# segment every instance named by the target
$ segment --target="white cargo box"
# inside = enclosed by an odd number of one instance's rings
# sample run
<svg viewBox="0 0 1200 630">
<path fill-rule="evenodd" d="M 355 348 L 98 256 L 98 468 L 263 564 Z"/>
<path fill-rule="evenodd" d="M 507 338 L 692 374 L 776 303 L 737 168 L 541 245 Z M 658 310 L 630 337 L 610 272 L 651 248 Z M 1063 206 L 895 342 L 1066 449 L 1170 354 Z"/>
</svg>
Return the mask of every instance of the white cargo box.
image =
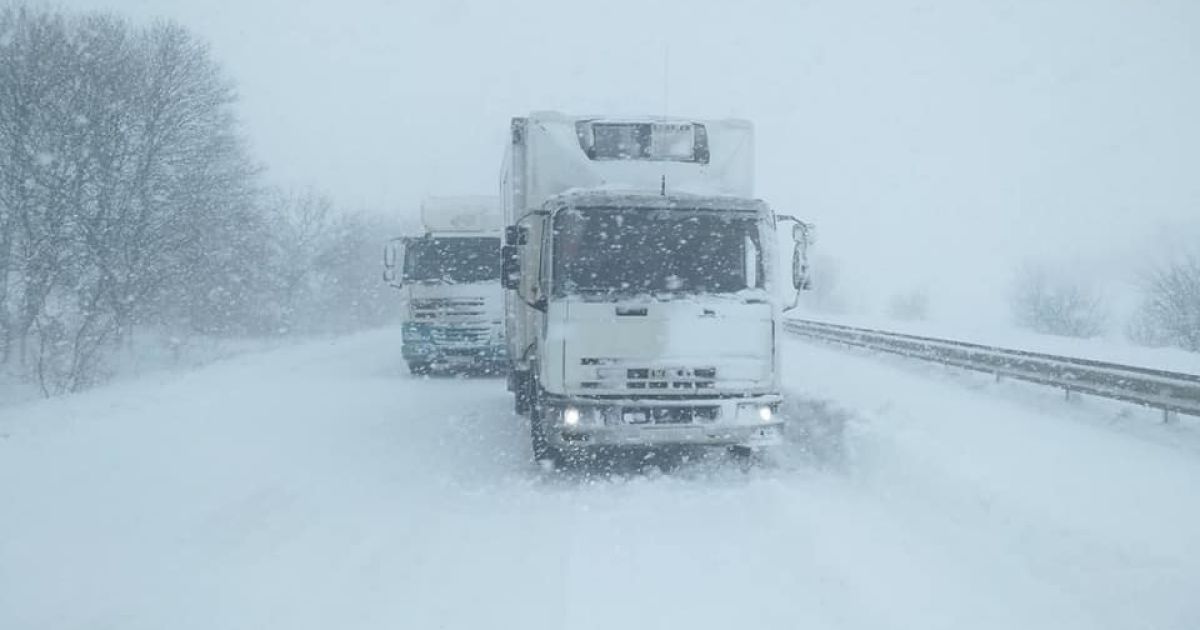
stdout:
<svg viewBox="0 0 1200 630">
<path fill-rule="evenodd" d="M 574 116 L 551 112 L 536 112 L 525 118 L 514 119 L 510 144 L 502 175 L 506 219 L 510 222 L 525 212 L 537 209 L 550 197 L 570 191 L 598 190 L 752 197 L 754 193 L 754 143 L 752 123 L 741 119 L 706 120 L 653 118 L 618 118 L 599 116 Z"/>
<path fill-rule="evenodd" d="M 421 218 L 425 230 L 430 233 L 478 232 L 489 233 L 496 233 L 500 232 L 501 222 L 498 199 L 490 196 L 456 196 L 452 197 L 431 197 L 424 200 L 421 207 Z"/>
</svg>

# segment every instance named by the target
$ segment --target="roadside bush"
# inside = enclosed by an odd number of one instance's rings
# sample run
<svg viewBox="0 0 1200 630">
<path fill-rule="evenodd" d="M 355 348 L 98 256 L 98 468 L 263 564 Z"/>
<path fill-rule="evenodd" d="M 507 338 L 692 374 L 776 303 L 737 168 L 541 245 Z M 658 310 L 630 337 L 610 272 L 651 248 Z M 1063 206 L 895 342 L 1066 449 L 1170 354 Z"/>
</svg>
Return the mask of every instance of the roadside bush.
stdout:
<svg viewBox="0 0 1200 630">
<path fill-rule="evenodd" d="M 1141 280 L 1142 302 L 1127 331 L 1131 339 L 1139 343 L 1156 346 L 1174 346 L 1191 351 L 1200 351 L 1200 255 L 1191 253 L 1159 265 L 1144 275 Z"/>
<path fill-rule="evenodd" d="M 1010 304 L 1014 320 L 1017 325 L 1038 333 L 1081 338 L 1093 337 L 1103 333 L 1108 322 L 1108 313 L 1101 296 L 1092 286 L 1062 274 L 1051 273 L 1046 267 L 1028 264 L 1018 272 L 1014 282 Z"/>
</svg>

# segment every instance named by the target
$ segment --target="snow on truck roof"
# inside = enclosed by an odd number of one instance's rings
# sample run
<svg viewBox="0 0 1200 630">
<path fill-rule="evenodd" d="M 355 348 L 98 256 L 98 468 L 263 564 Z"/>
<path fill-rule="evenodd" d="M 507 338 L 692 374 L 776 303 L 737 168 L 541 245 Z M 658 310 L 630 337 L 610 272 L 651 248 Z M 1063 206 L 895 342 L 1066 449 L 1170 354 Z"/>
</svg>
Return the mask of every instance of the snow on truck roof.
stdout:
<svg viewBox="0 0 1200 630">
<path fill-rule="evenodd" d="M 562 202 L 565 206 L 572 207 L 661 209 L 738 211 L 747 212 L 767 212 L 771 209 L 763 200 L 723 195 L 715 195 L 680 193 L 669 193 L 664 195 L 647 192 L 633 191 L 579 189 L 571 190 L 555 196 L 552 200 Z"/>
</svg>

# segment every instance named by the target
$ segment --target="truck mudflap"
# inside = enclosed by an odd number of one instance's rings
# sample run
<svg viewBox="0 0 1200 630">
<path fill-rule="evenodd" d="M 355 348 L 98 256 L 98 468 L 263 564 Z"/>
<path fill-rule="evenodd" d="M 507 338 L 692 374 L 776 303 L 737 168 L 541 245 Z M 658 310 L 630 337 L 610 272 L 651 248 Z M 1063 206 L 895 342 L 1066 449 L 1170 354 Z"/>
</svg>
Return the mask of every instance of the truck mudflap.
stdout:
<svg viewBox="0 0 1200 630">
<path fill-rule="evenodd" d="M 778 412 L 781 397 L 775 395 L 740 398 L 701 400 L 605 400 L 550 398 L 544 400 L 545 435 L 550 445 L 559 448 L 595 446 L 666 446 L 673 445 L 766 447 L 782 443 L 785 422 Z"/>
</svg>

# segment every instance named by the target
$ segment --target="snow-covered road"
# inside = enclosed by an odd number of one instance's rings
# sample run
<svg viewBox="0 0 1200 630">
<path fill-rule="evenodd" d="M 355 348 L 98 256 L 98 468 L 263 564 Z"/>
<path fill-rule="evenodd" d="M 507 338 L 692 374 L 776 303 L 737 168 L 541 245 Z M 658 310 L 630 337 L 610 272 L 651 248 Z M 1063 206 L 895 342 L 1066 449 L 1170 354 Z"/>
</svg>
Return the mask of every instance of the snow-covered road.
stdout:
<svg viewBox="0 0 1200 630">
<path fill-rule="evenodd" d="M 0 408 L 0 628 L 289 628 L 1024 628 L 1200 628 L 1200 453 L 1191 434 L 1170 426 L 1130 431 L 1104 405 L 1065 405 L 1057 395 L 794 341 L 786 344 L 786 376 L 798 408 L 827 427 L 845 424 L 843 458 L 832 457 L 827 429 L 816 457 L 798 436 L 767 465 L 745 472 L 717 461 L 686 465 L 675 472 L 584 477 L 543 473 L 530 463 L 526 434 L 499 380 L 412 379 L 403 371 L 394 329 L 235 358 L 190 373 L 147 378 L 68 398 Z"/>
</svg>

